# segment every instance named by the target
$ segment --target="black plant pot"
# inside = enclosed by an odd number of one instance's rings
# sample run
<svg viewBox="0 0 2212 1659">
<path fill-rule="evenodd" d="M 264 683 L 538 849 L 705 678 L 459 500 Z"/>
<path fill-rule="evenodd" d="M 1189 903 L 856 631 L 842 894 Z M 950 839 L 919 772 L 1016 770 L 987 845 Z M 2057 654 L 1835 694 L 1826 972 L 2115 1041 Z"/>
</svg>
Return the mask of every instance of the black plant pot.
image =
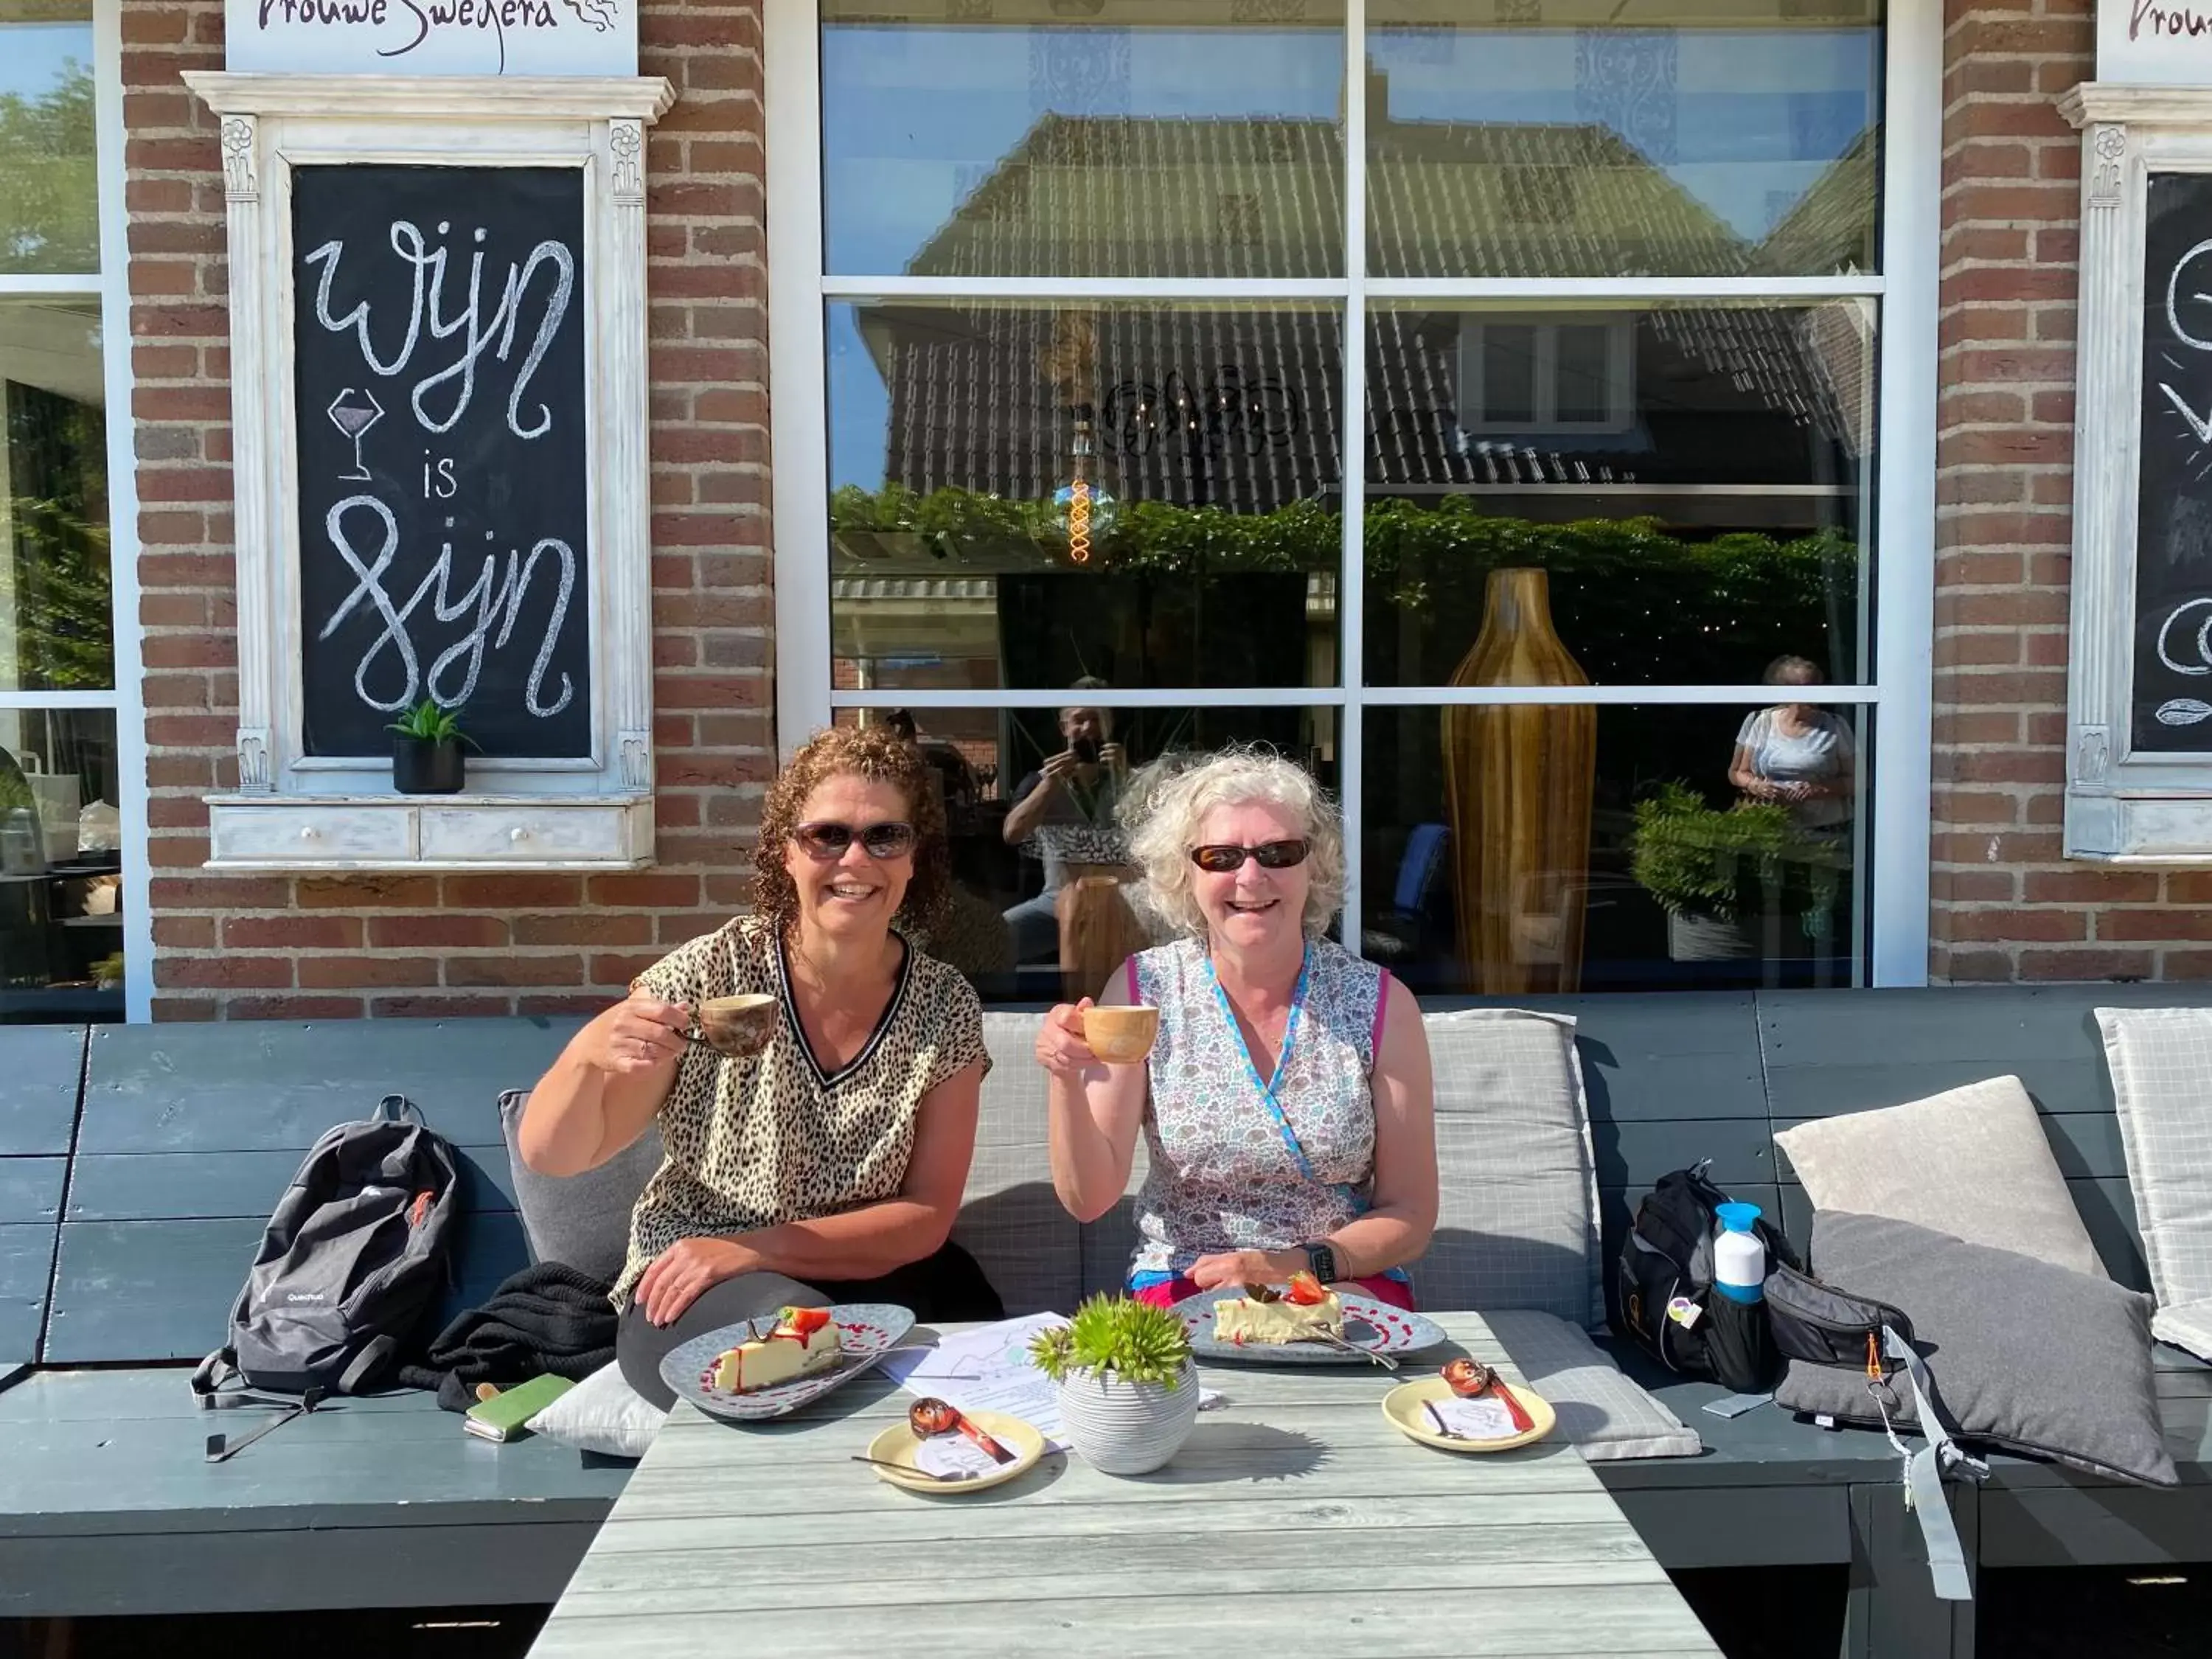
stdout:
<svg viewBox="0 0 2212 1659">
<path fill-rule="evenodd" d="M 395 736 L 393 755 L 393 782 L 397 793 L 405 795 L 452 794 L 463 791 L 465 781 L 463 747 L 458 739 L 434 740 L 407 736 Z"/>
</svg>

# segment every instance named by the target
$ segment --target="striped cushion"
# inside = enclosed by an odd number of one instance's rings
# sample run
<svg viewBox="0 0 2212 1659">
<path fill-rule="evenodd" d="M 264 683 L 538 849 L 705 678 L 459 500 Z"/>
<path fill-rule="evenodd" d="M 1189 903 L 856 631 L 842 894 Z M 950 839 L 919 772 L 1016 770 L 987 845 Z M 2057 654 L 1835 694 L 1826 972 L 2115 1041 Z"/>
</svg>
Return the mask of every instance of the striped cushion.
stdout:
<svg viewBox="0 0 2212 1659">
<path fill-rule="evenodd" d="M 1434 1067 L 1441 1200 L 1437 1234 L 1413 1274 L 1422 1305 L 1452 1310 L 1534 1309 L 1595 1329 L 1605 1317 L 1593 1148 L 1571 1017 L 1513 1010 L 1478 1010 L 1426 1017 Z"/>
<path fill-rule="evenodd" d="M 2212 1358 L 2205 1304 L 2212 1304 L 2212 1115 L 2205 1108 L 2212 1091 L 2212 1008 L 2098 1008 L 2094 1012 L 2104 1038 L 2135 1206 L 2158 1311 L 2153 1318 L 2153 1334 L 2204 1358 Z"/>
</svg>

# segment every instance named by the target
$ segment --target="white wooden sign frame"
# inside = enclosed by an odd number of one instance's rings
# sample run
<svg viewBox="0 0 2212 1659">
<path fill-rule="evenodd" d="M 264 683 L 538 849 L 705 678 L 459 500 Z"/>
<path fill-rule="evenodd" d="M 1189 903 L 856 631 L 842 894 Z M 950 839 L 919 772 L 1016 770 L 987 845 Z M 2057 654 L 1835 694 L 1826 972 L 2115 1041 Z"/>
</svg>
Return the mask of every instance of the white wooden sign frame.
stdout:
<svg viewBox="0 0 2212 1659">
<path fill-rule="evenodd" d="M 2082 134 L 2081 275 L 2064 849 L 2068 858 L 2124 865 L 2212 867 L 2212 726 L 2201 751 L 2138 751 L 2132 744 L 2148 185 L 2152 173 L 2212 173 L 2212 88 L 2160 88 L 2087 82 L 2065 94 L 2059 109 Z"/>
<path fill-rule="evenodd" d="M 644 170 L 644 131 L 674 100 L 662 77 L 416 79 L 202 72 L 185 79 L 219 117 L 228 203 L 239 656 L 238 789 L 210 798 L 210 867 L 307 869 L 635 867 L 650 861 L 653 847 L 652 678 Z M 471 759 L 468 792 L 450 797 L 399 797 L 392 791 L 388 760 L 307 757 L 304 744 L 290 186 L 295 166 L 344 164 L 574 167 L 583 174 L 589 635 L 593 738 L 588 759 Z"/>
</svg>

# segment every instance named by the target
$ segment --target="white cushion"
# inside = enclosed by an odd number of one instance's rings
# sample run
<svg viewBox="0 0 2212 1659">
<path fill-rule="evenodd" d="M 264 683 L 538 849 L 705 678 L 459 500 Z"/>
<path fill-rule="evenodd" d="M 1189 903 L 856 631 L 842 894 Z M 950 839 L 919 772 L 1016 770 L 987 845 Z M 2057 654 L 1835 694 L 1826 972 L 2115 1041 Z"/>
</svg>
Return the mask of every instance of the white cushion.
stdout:
<svg viewBox="0 0 2212 1659">
<path fill-rule="evenodd" d="M 1579 1328 L 1547 1314 L 1525 1310 L 1486 1313 L 1486 1321 L 1532 1389 L 1554 1407 L 1561 1431 L 1586 1461 L 1696 1455 L 1703 1450 L 1700 1437 L 1661 1402 L 1620 1370 Z"/>
<path fill-rule="evenodd" d="M 1815 1208 L 1906 1222 L 1972 1243 L 2014 1252 L 2099 1278 L 2107 1277 L 2045 1136 L 2033 1102 L 2017 1077 L 2003 1076 L 1893 1108 L 1846 1114 L 1800 1124 L 1776 1135 Z"/>
<path fill-rule="evenodd" d="M 613 1457 L 642 1458 L 665 1419 L 665 1413 L 647 1401 L 630 1387 L 616 1364 L 611 1362 L 576 1385 L 528 1421 L 528 1430 L 561 1445 Z"/>
<path fill-rule="evenodd" d="M 2212 1009 L 2095 1009 L 2104 1040 L 2139 1229 L 2159 1312 L 2154 1318 L 2154 1334 L 2203 1357 L 2212 1357 L 2203 1328 L 2212 1297 Z"/>
<path fill-rule="evenodd" d="M 1595 1329 L 1606 1319 L 1594 1156 L 1572 1017 L 1515 1010 L 1474 1010 L 1427 1017 L 1425 1022 L 1433 1061 L 1440 1202 L 1437 1228 L 1428 1250 L 1411 1269 L 1421 1305 L 1452 1310 L 1536 1310 Z"/>
</svg>

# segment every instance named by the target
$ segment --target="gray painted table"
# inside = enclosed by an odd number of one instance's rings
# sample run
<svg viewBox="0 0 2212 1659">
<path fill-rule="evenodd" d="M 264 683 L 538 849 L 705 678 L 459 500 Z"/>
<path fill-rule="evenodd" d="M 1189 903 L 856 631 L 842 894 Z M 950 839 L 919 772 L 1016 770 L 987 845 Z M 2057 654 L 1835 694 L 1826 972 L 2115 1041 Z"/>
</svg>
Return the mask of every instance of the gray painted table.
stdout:
<svg viewBox="0 0 2212 1659">
<path fill-rule="evenodd" d="M 1235 1642 L 1253 1655 L 1717 1656 L 1718 1650 L 1587 1465 L 1564 1441 L 1493 1455 L 1456 1455 L 1413 1443 L 1385 1422 L 1377 1404 L 1395 1379 L 1375 1369 L 1208 1367 L 1204 1380 L 1226 1399 L 1204 1414 L 1174 1462 L 1153 1476 L 1116 1480 L 1057 1454 L 1009 1486 L 957 1498 L 910 1496 L 849 1459 L 912 1398 L 878 1376 L 861 1378 L 802 1413 L 767 1425 L 727 1425 L 680 1403 L 630 1480 L 541 1633 L 532 1659 L 689 1659 L 723 1652 L 831 1651 L 904 1656 L 1126 1656 Z M 1518 1377 L 1479 1316 L 1434 1315 L 1459 1345 L 1425 1354 L 1408 1376 L 1466 1351 Z"/>
</svg>

